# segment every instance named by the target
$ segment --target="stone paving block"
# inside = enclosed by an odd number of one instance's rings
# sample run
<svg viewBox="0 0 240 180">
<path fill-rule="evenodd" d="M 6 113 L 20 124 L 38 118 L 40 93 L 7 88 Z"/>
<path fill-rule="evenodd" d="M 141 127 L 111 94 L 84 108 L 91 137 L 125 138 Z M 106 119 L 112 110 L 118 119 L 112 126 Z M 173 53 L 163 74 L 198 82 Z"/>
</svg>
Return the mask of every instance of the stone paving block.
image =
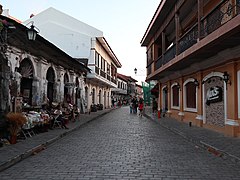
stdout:
<svg viewBox="0 0 240 180">
<path fill-rule="evenodd" d="M 59 179 L 77 178 L 82 179 L 118 179 L 200 179 L 214 179 L 223 177 L 227 179 L 238 177 L 240 176 L 240 166 L 235 163 L 230 163 L 221 158 L 214 156 L 201 148 L 196 148 L 195 145 L 185 139 L 181 136 L 163 127 L 157 123 L 144 117 L 140 118 L 136 116 L 129 115 L 128 108 L 120 108 L 104 116 L 81 127 L 53 143 L 46 149 L 37 154 L 26 159 L 8 169 L 0 173 L 0 177 L 7 177 L 14 179 L 12 172 L 19 172 L 19 176 L 31 172 L 31 177 L 41 177 L 46 174 L 46 177 L 55 179 L 55 175 L 59 176 Z M 33 170 L 38 169 L 38 171 Z"/>
</svg>

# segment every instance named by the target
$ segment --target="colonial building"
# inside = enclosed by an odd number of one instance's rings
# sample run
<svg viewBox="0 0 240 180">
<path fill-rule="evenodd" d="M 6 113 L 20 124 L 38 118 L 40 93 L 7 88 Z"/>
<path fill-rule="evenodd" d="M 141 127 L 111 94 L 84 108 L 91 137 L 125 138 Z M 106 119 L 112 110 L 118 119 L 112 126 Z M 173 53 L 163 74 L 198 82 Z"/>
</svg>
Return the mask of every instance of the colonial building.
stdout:
<svg viewBox="0 0 240 180">
<path fill-rule="evenodd" d="M 143 89 L 141 85 L 136 84 L 136 96 L 139 98 L 143 98 Z"/>
<path fill-rule="evenodd" d="M 1 59 L 0 80 L 1 93 L 0 100 L 1 102 L 0 111 L 22 111 L 18 108 L 39 109 L 44 104 L 46 103 L 47 99 L 51 102 L 62 102 L 68 93 L 74 98 L 70 101 L 77 101 L 78 89 L 84 88 L 84 78 L 90 69 L 71 57 L 48 41 L 39 35 L 37 35 L 36 40 L 32 41 L 27 39 L 27 31 L 29 28 L 13 20 L 3 16 L 1 16 L 1 22 L 5 22 L 6 25 L 1 30 Z M 72 81 L 75 85 L 74 89 L 69 86 Z M 21 107 L 22 101 L 25 106 Z"/>
<path fill-rule="evenodd" d="M 111 98 L 115 101 L 121 100 L 125 102 L 126 103 L 128 102 L 129 96 L 127 91 L 128 87 L 128 79 L 125 77 L 128 77 L 119 73 L 117 73 L 117 88 L 112 88 L 111 91 L 112 91 Z"/>
<path fill-rule="evenodd" d="M 191 122 L 195 125 L 214 130 L 232 136 L 240 136 L 240 130 L 239 126 L 240 120 L 240 14 L 240 0 L 182 0 L 174 1 L 162 0 L 159 5 L 141 41 L 141 45 L 146 47 L 147 51 L 147 80 L 157 80 L 159 84 L 159 107 L 170 116 L 184 122 Z"/>
<path fill-rule="evenodd" d="M 26 24 L 34 20 L 34 24 L 40 29 L 40 34 L 72 57 L 81 61 L 81 59 L 87 60 L 87 66 L 91 69 L 91 73 L 87 73 L 86 83 L 83 89 L 81 89 L 82 104 L 84 104 L 86 111 L 89 111 L 92 104 L 102 104 L 104 108 L 110 107 L 111 99 L 111 88 L 117 88 L 117 78 L 116 76 L 117 72 L 117 68 L 121 68 L 121 64 L 114 53 L 104 37 L 101 31 L 78 20 L 53 8 L 50 8 L 34 16 L 25 22 L 24 23 Z"/>
</svg>

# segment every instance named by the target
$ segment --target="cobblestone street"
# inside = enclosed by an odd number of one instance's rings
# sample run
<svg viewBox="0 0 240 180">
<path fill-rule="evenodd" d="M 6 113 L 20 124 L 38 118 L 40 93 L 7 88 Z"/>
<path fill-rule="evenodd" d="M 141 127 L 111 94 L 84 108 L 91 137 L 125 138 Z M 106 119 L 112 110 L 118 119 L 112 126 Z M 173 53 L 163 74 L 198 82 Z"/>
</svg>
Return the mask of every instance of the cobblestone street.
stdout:
<svg viewBox="0 0 240 180">
<path fill-rule="evenodd" d="M 82 127 L 54 143 L 44 150 L 35 155 L 28 158 L 0 173 L 0 179 L 65 179 L 161 179 L 240 179 L 240 166 L 230 161 L 224 160 L 212 154 L 185 140 L 181 137 L 166 129 L 154 122 L 144 117 L 140 117 L 129 113 L 128 106 L 115 110 L 98 119 L 84 125 Z"/>
</svg>

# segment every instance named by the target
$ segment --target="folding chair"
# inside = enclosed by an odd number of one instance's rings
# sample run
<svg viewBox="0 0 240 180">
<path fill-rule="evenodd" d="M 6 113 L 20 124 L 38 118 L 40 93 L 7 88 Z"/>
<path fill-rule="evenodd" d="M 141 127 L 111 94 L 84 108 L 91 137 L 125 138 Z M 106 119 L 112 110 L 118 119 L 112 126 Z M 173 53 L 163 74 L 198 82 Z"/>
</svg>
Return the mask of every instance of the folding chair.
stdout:
<svg viewBox="0 0 240 180">
<path fill-rule="evenodd" d="M 22 126 L 21 131 L 25 138 L 26 139 L 28 138 L 26 137 L 31 137 L 36 134 L 34 133 L 33 129 L 34 125 L 29 122 L 28 122 L 26 123 Z"/>
<path fill-rule="evenodd" d="M 51 128 L 55 128 L 58 127 L 62 128 L 62 122 L 58 120 L 58 117 L 61 115 L 54 115 L 56 116 L 52 116 L 54 122 L 53 123 L 53 127 Z"/>
</svg>

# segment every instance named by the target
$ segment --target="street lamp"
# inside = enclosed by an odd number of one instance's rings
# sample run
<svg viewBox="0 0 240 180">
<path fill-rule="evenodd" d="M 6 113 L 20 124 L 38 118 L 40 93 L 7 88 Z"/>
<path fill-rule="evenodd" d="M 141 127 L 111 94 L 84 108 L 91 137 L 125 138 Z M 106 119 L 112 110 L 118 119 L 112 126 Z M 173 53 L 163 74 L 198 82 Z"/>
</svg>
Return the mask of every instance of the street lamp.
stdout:
<svg viewBox="0 0 240 180">
<path fill-rule="evenodd" d="M 199 83 L 197 79 L 194 79 L 194 85 L 197 87 L 199 87 Z"/>
<path fill-rule="evenodd" d="M 36 39 L 36 35 L 40 32 L 38 28 L 33 25 L 34 22 L 32 21 L 30 22 L 26 25 L 26 26 L 31 23 L 31 25 L 29 29 L 27 31 L 28 38 L 30 41 L 34 41 Z"/>
<path fill-rule="evenodd" d="M 137 68 L 134 68 L 134 73 L 137 74 Z"/>
<path fill-rule="evenodd" d="M 225 71 L 223 75 L 223 80 L 226 84 L 226 90 L 227 88 L 227 84 L 231 85 L 230 76 L 226 71 Z"/>
</svg>

